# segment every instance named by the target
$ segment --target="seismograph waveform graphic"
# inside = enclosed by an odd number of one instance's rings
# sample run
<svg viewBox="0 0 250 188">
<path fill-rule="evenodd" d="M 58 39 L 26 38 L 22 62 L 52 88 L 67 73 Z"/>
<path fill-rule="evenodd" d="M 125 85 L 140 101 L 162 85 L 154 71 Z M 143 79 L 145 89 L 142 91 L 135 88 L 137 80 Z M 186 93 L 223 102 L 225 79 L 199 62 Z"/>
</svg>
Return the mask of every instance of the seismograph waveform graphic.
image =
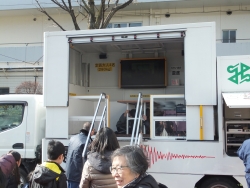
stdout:
<svg viewBox="0 0 250 188">
<path fill-rule="evenodd" d="M 195 155 L 179 154 L 175 154 L 170 152 L 164 153 L 157 151 L 155 147 L 145 146 L 143 145 L 141 146 L 144 152 L 150 160 L 150 165 L 153 164 L 159 160 L 165 160 L 182 159 L 199 159 L 212 158 L 216 158 L 213 156 Z"/>
</svg>

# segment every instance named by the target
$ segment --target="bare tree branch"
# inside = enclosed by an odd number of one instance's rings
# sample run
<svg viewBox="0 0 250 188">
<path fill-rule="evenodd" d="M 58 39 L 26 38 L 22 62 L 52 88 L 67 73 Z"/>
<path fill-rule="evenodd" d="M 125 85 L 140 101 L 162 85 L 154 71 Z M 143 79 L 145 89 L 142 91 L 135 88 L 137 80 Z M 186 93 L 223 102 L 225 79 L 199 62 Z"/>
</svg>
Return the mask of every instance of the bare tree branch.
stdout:
<svg viewBox="0 0 250 188">
<path fill-rule="evenodd" d="M 81 14 L 86 18 L 87 16 L 88 20 L 88 28 L 91 29 L 97 29 L 106 28 L 110 21 L 117 11 L 124 8 L 133 2 L 133 0 L 126 0 L 126 2 L 120 5 L 119 4 L 119 0 L 115 0 L 114 5 L 111 9 L 110 4 L 111 0 L 99 0 L 100 2 L 100 6 L 99 11 L 95 4 L 95 0 L 79 0 L 77 1 L 80 7 L 78 12 L 76 14 L 72 6 L 72 0 L 68 0 L 68 2 L 65 0 L 50 0 L 60 8 L 65 11 L 69 14 L 76 30 L 80 30 L 80 28 L 77 22 L 77 17 Z M 40 8 L 40 12 L 44 13 L 49 18 L 58 26 L 64 31 L 65 31 L 46 11 L 39 3 L 38 0 L 35 0 Z M 105 18 L 105 14 L 107 10 L 110 10 L 106 17 Z"/>
<path fill-rule="evenodd" d="M 129 0 L 126 2 L 118 6 L 118 4 L 119 0 L 116 0 L 116 6 L 111 9 L 111 11 L 110 11 L 105 19 L 104 23 L 102 28 L 106 28 L 109 23 L 111 19 L 118 10 L 119 12 L 119 10 L 124 8 L 133 2 L 133 0 Z"/>
<path fill-rule="evenodd" d="M 70 11 L 70 7 L 69 9 L 68 7 L 64 1 L 65 0 L 62 0 L 62 2 L 64 5 L 67 11 Z"/>
<path fill-rule="evenodd" d="M 104 11 L 106 11 L 110 6 L 110 0 L 108 0 L 108 2 L 107 6 Z"/>
<path fill-rule="evenodd" d="M 86 2 L 84 1 L 86 0 L 82 0 L 82 1 L 84 5 L 85 9 L 88 9 L 85 11 L 89 13 L 90 11 L 91 13 L 91 11 Z"/>
<path fill-rule="evenodd" d="M 72 0 L 68 0 L 69 7 L 69 11 L 71 11 L 72 10 L 71 1 Z M 62 0 L 62 1 L 63 1 L 64 0 Z"/>
<path fill-rule="evenodd" d="M 98 15 L 96 20 L 95 27 L 95 28 L 99 28 L 101 24 L 101 21 L 103 18 L 104 11 L 103 13 L 105 5 L 105 0 L 101 0 L 101 3 Z"/>
<path fill-rule="evenodd" d="M 78 24 L 77 23 L 76 17 L 74 11 L 74 10 L 71 5 L 71 0 L 68 0 L 69 8 L 69 12 L 71 17 L 76 30 L 80 30 L 80 28 Z"/>
<path fill-rule="evenodd" d="M 95 24 L 96 20 L 95 13 L 95 4 L 94 0 L 88 0 L 88 5 L 90 10 L 89 15 L 89 29 L 95 29 Z"/>
<path fill-rule="evenodd" d="M 68 8 L 66 4 L 65 5 L 64 1 L 62 1 L 64 5 L 64 6 L 56 0 L 51 0 L 51 1 L 62 9 L 68 12 Z"/>
<path fill-rule="evenodd" d="M 65 29 L 57 22 L 43 9 L 39 3 L 38 0 L 36 0 L 37 3 L 40 8 L 40 10 L 38 10 L 44 14 L 56 24 L 61 30 L 65 31 Z"/>
<path fill-rule="evenodd" d="M 102 28 L 103 26 L 105 14 L 105 0 L 104 1 L 103 5 L 102 9 L 103 7 L 102 14 L 102 20 L 100 25 L 99 28 Z"/>
<path fill-rule="evenodd" d="M 116 0 L 115 4 L 116 8 L 119 2 L 119 0 Z"/>
<path fill-rule="evenodd" d="M 82 7 L 88 14 L 88 9 L 84 6 L 80 5 L 81 9 Z M 79 12 L 81 12 L 80 10 Z"/>
</svg>

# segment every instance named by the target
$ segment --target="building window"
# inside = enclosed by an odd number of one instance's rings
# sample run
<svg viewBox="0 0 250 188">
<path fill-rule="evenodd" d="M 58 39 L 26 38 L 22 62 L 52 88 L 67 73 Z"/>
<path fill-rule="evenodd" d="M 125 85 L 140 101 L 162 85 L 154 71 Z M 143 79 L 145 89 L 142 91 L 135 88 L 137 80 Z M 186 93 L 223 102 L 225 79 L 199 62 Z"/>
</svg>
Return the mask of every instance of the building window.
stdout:
<svg viewBox="0 0 250 188">
<path fill-rule="evenodd" d="M 7 94 L 9 94 L 9 88 L 0 88 L 0 95 Z"/>
<path fill-rule="evenodd" d="M 137 27 L 142 26 L 142 23 L 138 22 L 133 22 L 135 23 L 109 23 L 107 27 L 108 28 L 117 28 L 132 27 Z"/>
<path fill-rule="evenodd" d="M 236 43 L 236 30 L 223 30 L 223 43 Z"/>
</svg>

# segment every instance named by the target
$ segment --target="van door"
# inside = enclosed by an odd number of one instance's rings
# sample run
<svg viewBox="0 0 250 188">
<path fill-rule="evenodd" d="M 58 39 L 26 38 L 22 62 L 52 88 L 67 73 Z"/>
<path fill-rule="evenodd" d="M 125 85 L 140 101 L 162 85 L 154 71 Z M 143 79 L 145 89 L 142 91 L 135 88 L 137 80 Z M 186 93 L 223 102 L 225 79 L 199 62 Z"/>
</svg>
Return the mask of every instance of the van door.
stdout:
<svg viewBox="0 0 250 188">
<path fill-rule="evenodd" d="M 20 153 L 23 159 L 25 156 L 25 136 L 27 120 L 27 114 L 28 108 L 27 102 L 1 101 L 0 104 L 0 156 L 7 153 L 11 150 L 14 150 Z"/>
</svg>

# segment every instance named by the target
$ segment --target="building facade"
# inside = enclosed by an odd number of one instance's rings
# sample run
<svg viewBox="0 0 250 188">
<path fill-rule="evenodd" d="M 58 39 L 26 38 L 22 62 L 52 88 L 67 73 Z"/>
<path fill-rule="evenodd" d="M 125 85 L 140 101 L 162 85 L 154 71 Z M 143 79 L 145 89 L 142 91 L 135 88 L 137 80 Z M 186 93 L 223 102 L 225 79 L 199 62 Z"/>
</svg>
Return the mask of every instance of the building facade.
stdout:
<svg viewBox="0 0 250 188">
<path fill-rule="evenodd" d="M 222 1 L 214 0 L 181 0 L 177 1 L 159 0 L 135 0 L 132 4 L 115 14 L 110 23 L 107 29 L 119 27 L 134 27 L 172 24 L 206 22 L 216 22 L 216 28 L 217 56 L 232 55 L 250 55 L 250 0 L 235 0 L 231 1 L 227 0 Z M 15 93 L 15 88 L 24 81 L 34 81 L 42 85 L 43 69 L 43 33 L 50 31 L 60 31 L 61 29 L 43 14 L 38 10 L 38 6 L 35 0 L 22 0 L 22 3 L 12 0 L 6 1 L 0 0 L 0 89 L 0 94 L 9 93 Z M 67 30 L 75 30 L 70 17 L 65 11 L 54 5 L 50 0 L 44 0 L 39 2 L 48 12 L 61 26 Z M 77 20 L 81 29 L 88 29 L 87 18 L 78 15 Z M 76 0 L 73 0 L 74 9 L 77 13 L 79 7 Z M 75 81 L 71 77 L 70 83 L 76 85 L 81 85 L 81 83 Z M 97 7 L 100 0 L 96 1 Z"/>
</svg>

